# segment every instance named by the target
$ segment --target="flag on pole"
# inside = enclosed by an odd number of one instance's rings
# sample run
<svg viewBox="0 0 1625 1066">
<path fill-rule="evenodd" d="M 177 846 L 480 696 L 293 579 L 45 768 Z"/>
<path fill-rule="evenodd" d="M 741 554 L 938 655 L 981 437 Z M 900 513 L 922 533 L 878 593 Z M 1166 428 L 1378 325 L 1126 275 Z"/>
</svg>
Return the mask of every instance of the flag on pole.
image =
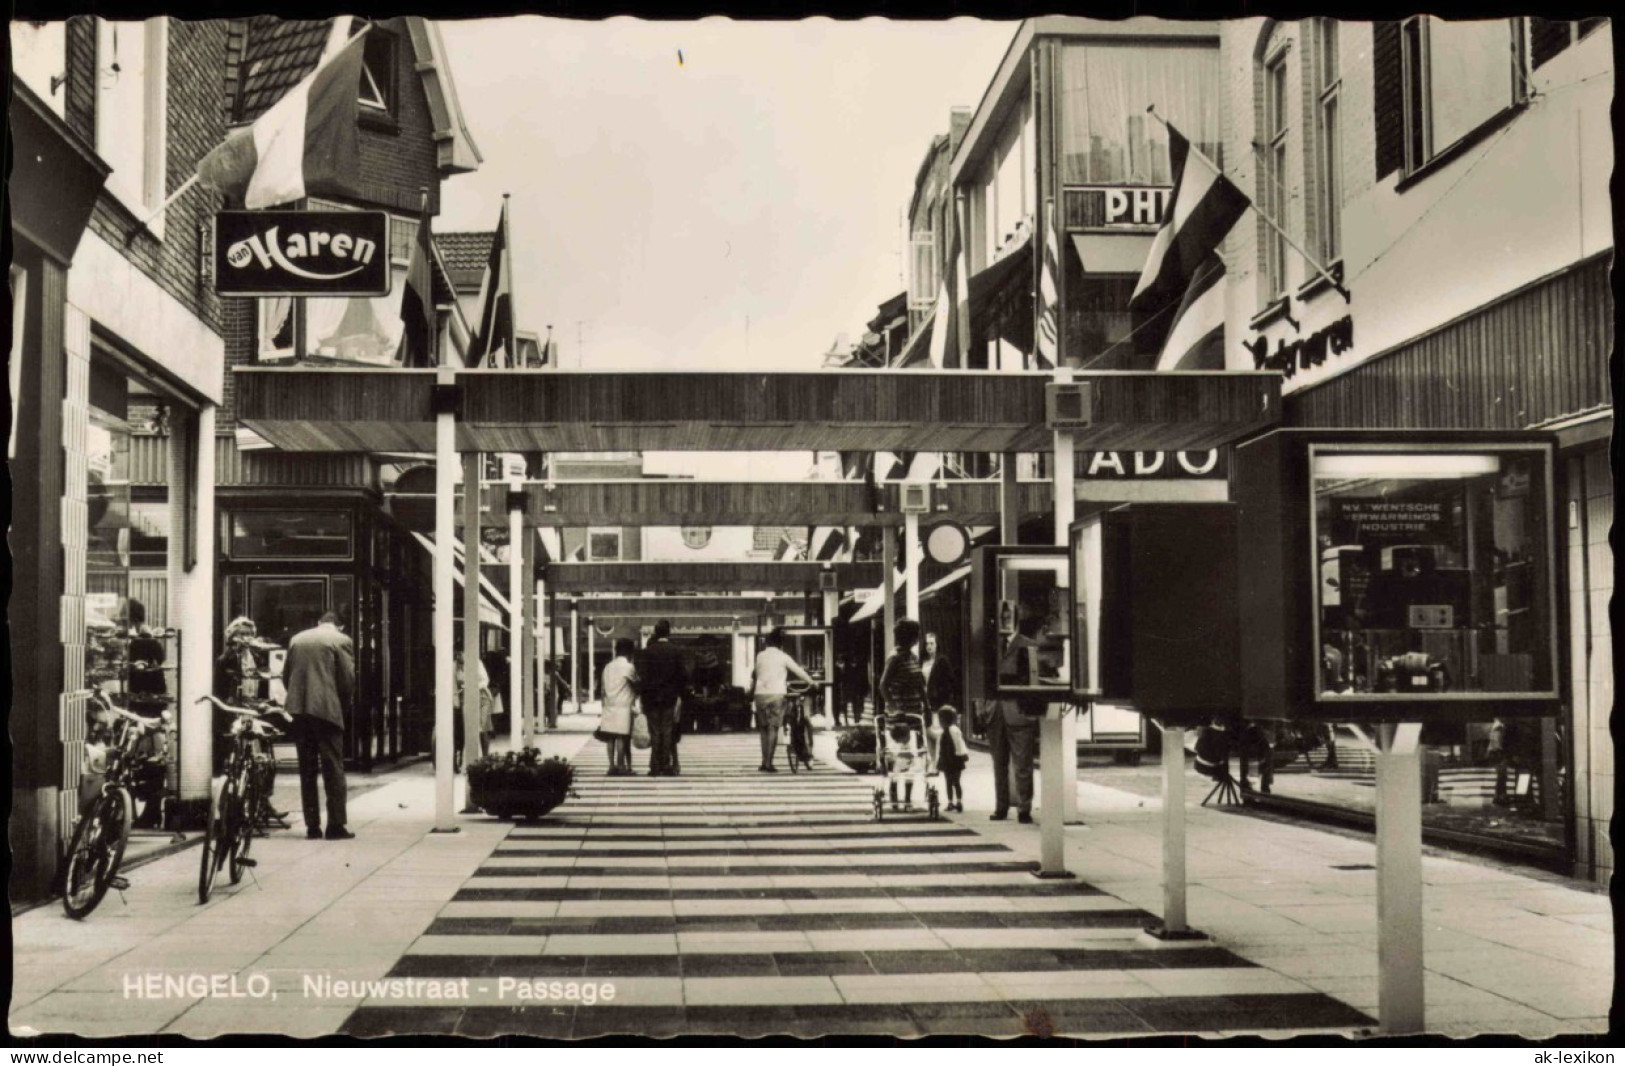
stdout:
<svg viewBox="0 0 1625 1066">
<path fill-rule="evenodd" d="M 313 194 L 342 194 L 350 190 L 358 172 L 357 112 L 366 34 L 365 30 L 294 87 L 249 126 L 234 130 L 201 160 L 196 173 L 200 182 L 215 190 L 241 199 L 248 209 L 259 209 L 292 202 Z"/>
<path fill-rule="evenodd" d="M 1153 242 L 1147 262 L 1129 306 L 1134 311 L 1157 310 L 1180 299 L 1156 369 L 1223 369 L 1224 266 L 1216 251 L 1231 228 L 1250 205 L 1246 196 L 1232 183 L 1172 125 L 1168 126 L 1174 188 L 1168 213 Z M 1189 167 L 1193 154 L 1199 161 Z"/>
<path fill-rule="evenodd" d="M 1056 226 L 1053 199 L 1046 202 L 1044 226 L 1045 234 L 1039 286 L 1039 305 L 1035 337 L 1038 367 L 1052 370 L 1058 363 L 1059 336 L 1058 325 L 1058 308 L 1059 238 Z"/>
<path fill-rule="evenodd" d="M 966 364 L 965 354 L 968 348 L 968 274 L 958 209 L 957 204 L 950 209 L 947 222 L 948 242 L 945 272 L 940 285 L 930 339 L 929 360 L 933 367 L 961 368 Z"/>
<path fill-rule="evenodd" d="M 426 195 L 402 298 L 401 315 L 403 326 L 401 346 L 401 364 L 409 368 L 427 368 L 435 366 L 435 341 L 437 323 L 433 292 L 431 231 Z"/>
<path fill-rule="evenodd" d="M 512 276 L 509 249 L 509 222 L 507 198 L 505 196 L 499 222 L 491 247 L 482 283 L 479 320 L 467 359 L 467 366 L 513 366 L 516 349 L 512 308 Z"/>
</svg>

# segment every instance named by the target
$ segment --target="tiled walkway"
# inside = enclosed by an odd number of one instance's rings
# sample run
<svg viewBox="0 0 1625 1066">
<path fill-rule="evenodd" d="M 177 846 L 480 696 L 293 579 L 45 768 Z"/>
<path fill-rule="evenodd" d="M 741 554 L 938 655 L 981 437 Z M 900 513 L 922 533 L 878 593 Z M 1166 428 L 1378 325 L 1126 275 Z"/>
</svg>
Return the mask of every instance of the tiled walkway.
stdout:
<svg viewBox="0 0 1625 1066">
<path fill-rule="evenodd" d="M 342 1028 L 355 1036 L 394 1033 L 523 1034 L 579 1038 L 616 1032 L 653 1036 L 700 1032 L 1018 1035 L 1027 1032 L 1103 1035 L 1169 1032 L 1355 1030 L 1372 1024 L 1368 1016 L 1300 982 L 1214 946 L 1162 945 L 1139 932 L 1152 915 L 1080 881 L 1035 881 L 1030 862 L 965 824 L 913 814 L 870 821 L 872 779 L 822 766 L 812 774 L 757 773 L 754 736 L 686 737 L 681 746 L 682 778 L 608 778 L 601 747 L 590 743 L 577 758 L 580 796 L 547 820 L 511 829 L 385 976 L 420 981 L 425 995 L 363 1000 Z M 452 1003 L 434 995 L 432 981 L 468 978 L 469 1000 Z M 585 1003 L 587 985 L 614 985 L 614 999 Z M 520 999 L 527 990 L 553 999 Z"/>
</svg>

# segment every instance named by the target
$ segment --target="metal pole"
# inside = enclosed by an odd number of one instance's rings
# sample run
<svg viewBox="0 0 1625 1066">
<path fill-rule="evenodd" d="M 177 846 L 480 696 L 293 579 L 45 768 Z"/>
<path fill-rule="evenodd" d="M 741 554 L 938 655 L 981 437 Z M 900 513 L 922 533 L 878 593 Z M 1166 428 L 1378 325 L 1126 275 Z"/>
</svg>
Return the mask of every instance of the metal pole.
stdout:
<svg viewBox="0 0 1625 1066">
<path fill-rule="evenodd" d="M 454 562 L 453 555 L 454 523 L 454 479 L 456 471 L 455 415 L 444 407 L 436 415 L 435 549 L 433 567 L 433 597 L 435 745 L 435 832 L 455 832 L 454 807 L 453 754 L 455 741 L 453 719 Z M 444 368 L 437 373 L 438 386 L 455 386 L 455 372 Z"/>
<path fill-rule="evenodd" d="M 214 739 L 212 708 L 196 706 L 195 700 L 212 691 L 213 641 L 217 616 L 216 547 L 216 450 L 215 430 L 217 408 L 211 404 L 201 407 L 197 414 L 196 455 L 181 457 L 190 460 L 194 470 L 183 472 L 195 477 L 196 512 L 192 525 L 196 556 L 192 571 L 176 583 L 183 595 L 170 597 L 178 609 L 171 613 L 171 627 L 179 620 L 181 648 L 180 702 L 176 709 L 180 749 L 179 788 L 182 800 L 207 800 L 210 795 Z M 170 447 L 177 447 L 184 436 L 178 433 Z M 186 482 L 176 481 L 172 493 Z M 184 564 L 171 569 L 184 572 Z M 176 562 L 184 563 L 184 551 Z"/>
<path fill-rule="evenodd" d="M 586 682 L 587 702 L 593 702 L 596 692 L 596 620 L 589 617 L 586 621 L 586 628 L 588 648 L 587 655 L 584 665 L 586 670 Z"/>
<path fill-rule="evenodd" d="M 919 535 L 919 514 L 909 513 L 904 516 L 905 601 L 906 617 L 917 622 L 920 621 L 920 590 L 919 585 L 921 557 L 921 547 Z"/>
<path fill-rule="evenodd" d="M 824 675 L 827 682 L 824 692 L 824 704 L 825 714 L 829 722 L 833 725 L 836 694 L 836 661 L 832 657 L 825 665 Z M 822 593 L 822 602 L 823 624 L 831 629 L 832 635 L 839 610 L 839 592 L 825 589 Z M 833 638 L 830 646 L 833 654 Z"/>
<path fill-rule="evenodd" d="M 534 739 L 536 708 L 536 679 L 540 671 L 534 640 L 526 640 L 521 647 L 522 689 L 520 708 L 524 721 L 524 736 L 527 742 Z M 525 529 L 521 539 L 521 590 L 519 598 L 522 608 L 525 632 L 536 633 L 536 606 L 532 594 L 535 584 L 534 571 L 537 536 L 533 530 Z"/>
<path fill-rule="evenodd" d="M 553 723 L 546 721 L 544 712 L 547 706 L 549 685 L 553 684 L 547 669 L 550 620 L 539 617 L 546 608 L 546 579 L 538 578 L 534 584 L 534 597 L 530 602 L 527 614 L 530 620 L 528 651 L 533 668 L 535 697 L 532 706 L 533 711 L 540 708 L 535 717 L 526 716 L 526 734 L 542 732 L 552 728 Z"/>
<path fill-rule="evenodd" d="M 885 659 L 889 661 L 895 650 L 894 632 L 896 621 L 895 586 L 895 536 L 888 526 L 882 529 L 883 613 Z"/>
<path fill-rule="evenodd" d="M 464 729 L 463 764 L 465 768 L 480 756 L 480 717 L 479 671 L 481 590 L 480 585 L 480 475 L 481 455 L 475 451 L 462 455 L 463 479 L 463 538 L 464 564 L 462 666 L 463 687 L 462 716 Z M 473 813 L 476 809 L 468 806 L 466 796 L 463 813 Z"/>
<path fill-rule="evenodd" d="M 1390 1035 L 1418 1033 L 1424 1030 L 1424 939 L 1421 834 L 1421 777 L 1418 747 L 1420 724 L 1414 723 L 1378 726 L 1376 761 L 1376 798 L 1378 946 L 1378 1014 L 1380 1031 Z"/>
<path fill-rule="evenodd" d="M 582 713 L 580 647 L 580 626 L 578 604 L 572 599 L 570 616 L 571 696 L 576 714 Z"/>
<path fill-rule="evenodd" d="M 508 663 L 509 679 L 510 750 L 517 752 L 524 747 L 524 675 L 523 664 L 527 630 L 525 623 L 525 586 L 523 561 L 523 542 L 525 538 L 523 497 L 519 496 L 521 483 L 516 479 L 509 482 L 509 604 L 510 634 Z"/>
</svg>

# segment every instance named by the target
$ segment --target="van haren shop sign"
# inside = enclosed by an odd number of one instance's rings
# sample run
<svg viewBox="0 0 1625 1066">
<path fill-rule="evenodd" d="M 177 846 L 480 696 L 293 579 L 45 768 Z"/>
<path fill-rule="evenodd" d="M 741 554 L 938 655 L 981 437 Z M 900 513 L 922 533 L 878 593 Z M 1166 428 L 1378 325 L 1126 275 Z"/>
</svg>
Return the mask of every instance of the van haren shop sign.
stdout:
<svg viewBox="0 0 1625 1066">
<path fill-rule="evenodd" d="M 384 296 L 390 292 L 389 217 L 382 211 L 223 211 L 216 214 L 214 268 L 216 293 L 225 296 L 309 295 L 314 296 Z"/>
</svg>

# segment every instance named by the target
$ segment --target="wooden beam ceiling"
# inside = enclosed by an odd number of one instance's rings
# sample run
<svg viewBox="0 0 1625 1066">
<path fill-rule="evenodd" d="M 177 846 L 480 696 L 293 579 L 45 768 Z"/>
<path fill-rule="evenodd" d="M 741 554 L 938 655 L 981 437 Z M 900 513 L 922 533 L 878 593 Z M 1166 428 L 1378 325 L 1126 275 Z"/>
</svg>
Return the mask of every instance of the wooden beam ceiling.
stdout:
<svg viewBox="0 0 1625 1066">
<path fill-rule="evenodd" d="M 827 565 L 816 562 L 746 561 L 706 562 L 596 562 L 548 564 L 543 575 L 549 590 L 559 595 L 624 592 L 676 592 L 687 593 L 752 592 L 798 593 L 819 591 L 819 577 Z M 876 587 L 882 579 L 880 562 L 847 562 L 831 564 L 839 590 Z"/>
<path fill-rule="evenodd" d="M 524 452 L 740 450 L 751 451 L 1050 451 L 1054 438 L 1046 423 L 1045 389 L 1052 375 L 1035 372 L 829 370 L 778 374 L 722 372 L 613 372 L 473 369 L 454 372 L 459 394 L 457 446 L 461 451 Z M 433 452 L 435 370 L 234 367 L 238 420 L 278 448 L 295 451 Z M 1090 383 L 1086 424 L 1074 432 L 1078 448 L 1119 450 L 1207 449 L 1231 443 L 1278 422 L 1280 375 L 1268 372 L 1079 372 L 1076 380 Z"/>
</svg>

